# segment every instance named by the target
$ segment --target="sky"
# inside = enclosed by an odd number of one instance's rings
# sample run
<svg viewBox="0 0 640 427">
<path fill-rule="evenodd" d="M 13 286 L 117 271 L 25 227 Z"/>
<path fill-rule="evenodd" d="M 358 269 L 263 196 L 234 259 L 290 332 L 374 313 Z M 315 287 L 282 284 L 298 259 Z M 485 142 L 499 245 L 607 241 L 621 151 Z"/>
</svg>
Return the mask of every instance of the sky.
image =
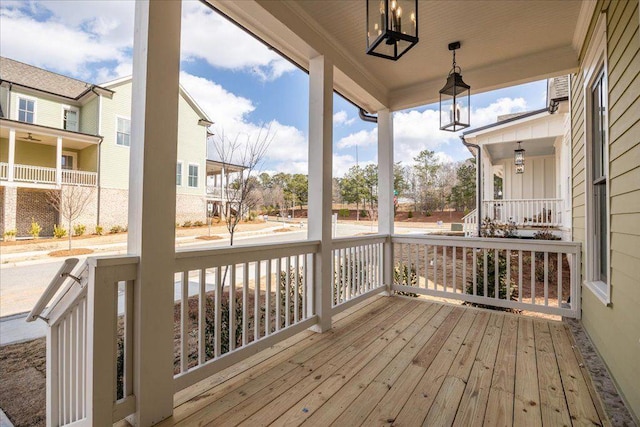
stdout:
<svg viewBox="0 0 640 427">
<path fill-rule="evenodd" d="M 184 1 L 182 16 L 181 65 L 180 82 L 215 123 L 211 129 L 217 138 L 254 138 L 258 131 L 268 129 L 272 140 L 260 169 L 272 172 L 307 173 L 308 129 L 308 75 L 272 50 L 198 1 Z M 56 1 L 0 0 L 0 55 L 86 81 L 98 84 L 131 74 L 132 64 L 134 5 L 132 1 L 88 1 L 76 0 Z M 470 152 L 460 143 L 459 135 L 439 130 L 438 104 L 394 112 L 394 159 L 409 164 L 422 149 L 434 150 L 442 161 L 459 161 L 470 157 Z M 334 177 L 341 177 L 351 166 L 377 163 L 377 125 L 359 120 L 357 108 L 338 95 L 334 95 Z M 496 122 L 497 115 L 543 108 L 546 101 L 546 81 L 542 81 L 476 95 L 471 96 L 471 121 L 473 128 Z M 215 157 L 215 150 L 210 150 L 209 157 Z"/>
</svg>

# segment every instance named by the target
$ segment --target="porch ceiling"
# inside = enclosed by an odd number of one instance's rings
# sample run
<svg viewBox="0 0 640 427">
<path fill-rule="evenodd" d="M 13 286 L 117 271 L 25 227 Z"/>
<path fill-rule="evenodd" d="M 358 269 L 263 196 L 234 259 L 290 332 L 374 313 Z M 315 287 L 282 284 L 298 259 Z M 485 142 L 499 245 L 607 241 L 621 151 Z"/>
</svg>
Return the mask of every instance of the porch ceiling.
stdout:
<svg viewBox="0 0 640 427">
<path fill-rule="evenodd" d="M 304 67 L 308 68 L 308 59 L 320 54 L 329 56 L 338 70 L 335 76 L 336 89 L 371 112 L 385 106 L 397 110 L 435 102 L 451 65 L 451 55 L 447 48 L 449 42 L 459 40 L 463 44 L 457 55 L 466 82 L 470 84 L 474 93 L 569 73 L 577 69 L 579 49 L 580 32 L 584 30 L 578 17 L 589 7 L 581 1 L 419 1 L 419 43 L 397 62 L 370 56 L 365 54 L 365 1 L 294 1 L 278 2 L 263 0 L 236 2 L 206 0 Z"/>
<path fill-rule="evenodd" d="M 556 139 L 555 137 L 547 137 L 527 140 L 522 142 L 521 147 L 526 150 L 526 157 L 535 156 L 553 155 L 555 152 L 554 144 Z M 517 148 L 517 141 L 508 142 L 493 144 L 488 144 L 484 146 L 487 149 L 492 160 L 497 160 L 509 158 L 513 158 L 515 149 Z"/>
</svg>

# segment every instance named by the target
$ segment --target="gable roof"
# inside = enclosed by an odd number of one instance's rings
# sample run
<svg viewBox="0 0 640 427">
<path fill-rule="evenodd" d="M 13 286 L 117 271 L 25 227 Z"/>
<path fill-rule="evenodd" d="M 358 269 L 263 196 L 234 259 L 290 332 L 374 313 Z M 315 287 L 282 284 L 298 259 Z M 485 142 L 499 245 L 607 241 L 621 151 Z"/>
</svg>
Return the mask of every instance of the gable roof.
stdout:
<svg viewBox="0 0 640 427">
<path fill-rule="evenodd" d="M 13 84 L 40 91 L 72 99 L 77 100 L 89 92 L 94 88 L 106 89 L 87 82 L 72 78 L 4 57 L 0 57 L 0 81 L 5 81 Z"/>
</svg>

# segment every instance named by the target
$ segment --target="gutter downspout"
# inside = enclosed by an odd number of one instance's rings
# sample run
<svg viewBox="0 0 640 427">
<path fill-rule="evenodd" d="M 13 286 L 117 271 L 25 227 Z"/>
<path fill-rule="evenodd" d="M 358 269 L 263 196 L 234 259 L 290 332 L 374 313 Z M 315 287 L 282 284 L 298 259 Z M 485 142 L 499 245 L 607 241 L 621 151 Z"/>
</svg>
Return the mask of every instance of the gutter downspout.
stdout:
<svg viewBox="0 0 640 427">
<path fill-rule="evenodd" d="M 478 237 L 482 236 L 481 235 L 482 205 L 481 198 L 481 178 L 482 176 L 481 149 L 479 145 L 469 143 L 465 140 L 464 135 L 460 136 L 462 142 L 465 146 L 475 148 L 477 151 L 476 162 L 477 160 L 476 186 L 476 201 L 477 223 L 477 229 Z"/>
<path fill-rule="evenodd" d="M 377 116 L 367 114 L 367 113 L 363 108 L 359 108 L 359 115 L 360 119 L 366 122 L 377 123 L 378 121 Z"/>
<path fill-rule="evenodd" d="M 96 205 L 96 226 L 100 225 L 101 187 L 101 175 L 100 171 L 101 167 L 101 145 L 104 139 L 105 138 L 101 137 L 98 144 L 97 161 L 97 177 L 96 184 L 97 188 Z M 98 127 L 97 131 L 98 135 L 101 135 L 101 126 L 102 104 L 102 96 L 95 91 L 95 85 L 89 90 L 98 96 L 98 108 L 97 123 Z"/>
</svg>

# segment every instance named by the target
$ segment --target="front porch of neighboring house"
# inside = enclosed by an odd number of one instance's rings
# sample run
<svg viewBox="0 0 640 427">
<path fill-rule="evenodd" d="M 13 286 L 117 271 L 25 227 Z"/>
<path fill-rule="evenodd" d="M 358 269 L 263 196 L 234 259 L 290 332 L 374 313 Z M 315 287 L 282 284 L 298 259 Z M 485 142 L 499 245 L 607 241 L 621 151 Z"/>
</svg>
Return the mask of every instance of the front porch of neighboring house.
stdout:
<svg viewBox="0 0 640 427">
<path fill-rule="evenodd" d="M 568 76 L 548 80 L 548 94 L 563 93 L 549 96 L 548 107 L 535 111 L 498 117 L 497 123 L 464 132 L 464 141 L 481 147 L 481 220 L 488 218 L 503 223 L 512 223 L 518 228 L 517 235 L 530 236 L 537 231 L 547 229 L 565 240 L 570 239 L 571 215 L 571 192 L 570 119 L 567 86 Z M 473 210 L 464 219 L 466 236 L 477 235 L 477 211 Z M 516 149 L 524 149 L 524 168 L 515 166 L 514 153 Z"/>
<path fill-rule="evenodd" d="M 244 169 L 243 166 L 207 159 L 206 166 L 206 182 L 207 212 L 210 217 L 218 217 L 223 218 L 228 209 L 234 209 L 234 196 L 236 192 L 235 187 L 231 187 L 235 181 L 241 177 L 241 173 Z"/>
<path fill-rule="evenodd" d="M 180 53 L 181 2 L 136 2 L 132 114 L 129 190 L 128 255 L 92 258 L 76 268 L 78 260 L 68 259 L 27 318 L 47 321 L 47 418 L 50 425 L 110 425 L 116 421 L 145 427 L 162 422 L 262 425 L 272 421 L 282 425 L 308 423 L 438 425 L 482 420 L 489 425 L 569 425 L 578 421 L 595 425 L 608 424 L 564 324 L 467 307 L 461 303 L 581 319 L 582 246 L 579 242 L 439 236 L 403 236 L 394 234 L 394 149 L 393 112 L 435 102 L 452 60 L 446 48 L 462 29 L 482 47 L 460 56 L 475 66 L 465 76 L 478 92 L 578 71 L 579 55 L 593 11 L 591 2 L 501 3 L 501 19 L 518 24 L 518 33 L 493 25 L 499 35 L 485 40 L 484 24 L 495 21 L 496 9 L 482 2 L 431 2 L 419 12 L 439 39 L 421 43 L 397 63 L 366 56 L 359 27 L 355 39 L 343 32 L 353 22 L 365 24 L 365 2 L 253 2 L 209 2 L 309 72 L 308 170 L 309 174 L 308 237 L 303 241 L 194 250 L 175 249 L 176 174 Z M 336 90 L 377 117 L 378 229 L 375 235 L 332 239 L 333 95 Z M 483 177 L 485 201 L 495 200 L 494 175 L 502 173 L 503 199 L 565 199 L 563 180 L 565 118 L 561 110 L 521 118 L 515 133 L 482 142 L 482 165 L 491 172 Z M 503 214 L 523 222 L 566 224 L 565 205 L 534 206 L 528 212 Z M 512 178 L 510 157 L 517 141 L 524 141 L 526 169 L 522 177 Z M 406 296 L 430 296 L 457 302 L 457 306 L 428 302 Z M 447 16 L 475 16 L 462 28 Z M 524 43 L 504 45 L 499 41 L 517 37 Z"/>
</svg>

